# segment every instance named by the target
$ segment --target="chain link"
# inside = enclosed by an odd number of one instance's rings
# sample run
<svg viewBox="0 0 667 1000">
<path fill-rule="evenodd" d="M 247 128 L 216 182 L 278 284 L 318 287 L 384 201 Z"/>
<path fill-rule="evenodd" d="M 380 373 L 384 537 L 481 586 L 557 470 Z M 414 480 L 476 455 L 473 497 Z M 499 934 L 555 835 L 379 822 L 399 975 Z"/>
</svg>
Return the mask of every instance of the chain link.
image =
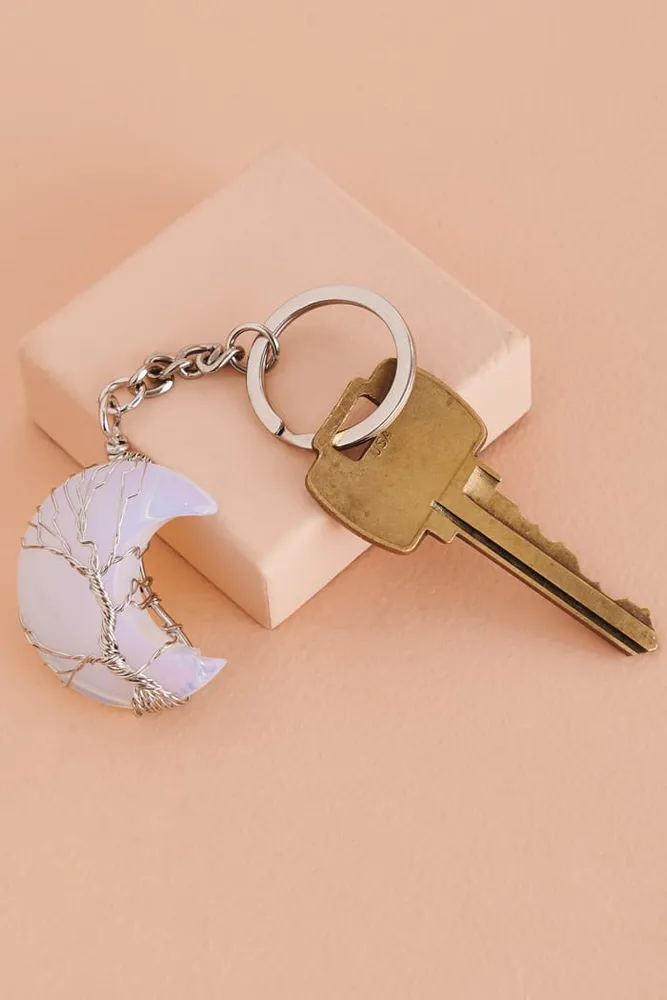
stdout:
<svg viewBox="0 0 667 1000">
<path fill-rule="evenodd" d="M 161 395 L 171 390 L 175 384 L 177 376 L 191 380 L 220 371 L 229 366 L 245 376 L 246 368 L 244 361 L 247 351 L 236 343 L 241 335 L 248 332 L 266 340 L 269 346 L 264 367 L 267 372 L 278 362 L 280 348 L 279 341 L 273 332 L 262 324 L 246 323 L 236 327 L 231 331 L 224 345 L 220 343 L 202 343 L 187 345 L 176 354 L 158 353 L 148 356 L 132 375 L 115 379 L 106 385 L 99 396 L 99 420 L 101 428 L 107 439 L 107 451 L 110 458 L 129 451 L 128 441 L 121 433 L 121 420 L 124 415 L 138 406 L 146 399 Z M 122 390 L 130 394 L 124 402 L 119 401 L 118 394 Z"/>
</svg>

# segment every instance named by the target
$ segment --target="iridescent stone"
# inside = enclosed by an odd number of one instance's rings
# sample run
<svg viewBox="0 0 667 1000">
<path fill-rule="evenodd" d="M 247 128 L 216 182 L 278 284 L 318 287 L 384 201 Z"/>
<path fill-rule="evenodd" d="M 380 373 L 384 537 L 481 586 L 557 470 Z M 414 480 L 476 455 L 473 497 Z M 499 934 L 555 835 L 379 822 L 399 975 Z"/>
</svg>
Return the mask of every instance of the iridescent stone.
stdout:
<svg viewBox="0 0 667 1000">
<path fill-rule="evenodd" d="M 150 590 L 145 583 L 142 556 L 153 534 L 171 518 L 216 513 L 216 501 L 186 477 L 133 455 L 85 469 L 52 491 L 34 515 L 24 536 L 19 561 L 18 585 L 21 620 L 27 637 L 64 684 L 112 706 L 142 709 L 138 689 L 156 687 L 141 680 L 146 677 L 177 700 L 186 698 L 210 681 L 222 669 L 226 660 L 203 657 L 178 631 L 160 625 L 145 603 Z"/>
</svg>

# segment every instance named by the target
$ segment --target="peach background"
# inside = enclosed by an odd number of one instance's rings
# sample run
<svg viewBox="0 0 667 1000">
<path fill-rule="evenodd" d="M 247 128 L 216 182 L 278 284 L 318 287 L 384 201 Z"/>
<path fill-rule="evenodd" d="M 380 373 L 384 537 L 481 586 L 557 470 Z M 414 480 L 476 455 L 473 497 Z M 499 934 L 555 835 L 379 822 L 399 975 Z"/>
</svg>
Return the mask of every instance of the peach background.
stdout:
<svg viewBox="0 0 667 1000">
<path fill-rule="evenodd" d="M 152 556 L 163 594 L 205 646 L 227 652 L 231 662 L 220 680 L 185 712 L 142 723 L 65 695 L 26 647 L 15 621 L 14 568 L 19 534 L 29 510 L 73 465 L 23 417 L 14 339 L 263 150 L 277 142 L 295 145 L 360 200 L 533 337 L 535 410 L 487 456 L 506 474 L 506 488 L 550 533 L 566 539 L 611 589 L 651 605 L 659 632 L 667 623 L 664 435 L 665 427 L 667 174 L 665 12 L 655 0 L 457 0 L 213 3 L 3 0 L 0 39 L 0 188 L 3 361 L 3 467 L 14 476 L 5 495 L 2 534 L 3 642 L 0 748 L 0 988 L 13 998 L 395 998 L 661 1000 L 667 995 L 667 698 L 664 653 L 629 661 L 460 544 L 444 551 L 432 543 L 408 559 L 371 551 L 273 634 L 259 628 L 161 545 Z"/>
</svg>

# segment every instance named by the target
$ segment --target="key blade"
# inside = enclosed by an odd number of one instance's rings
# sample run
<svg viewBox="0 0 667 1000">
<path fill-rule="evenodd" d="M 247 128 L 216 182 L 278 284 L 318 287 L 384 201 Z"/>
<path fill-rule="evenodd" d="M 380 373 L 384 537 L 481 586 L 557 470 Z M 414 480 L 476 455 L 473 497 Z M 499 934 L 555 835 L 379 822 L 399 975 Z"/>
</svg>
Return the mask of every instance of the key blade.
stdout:
<svg viewBox="0 0 667 1000">
<path fill-rule="evenodd" d="M 517 504 L 507 498 L 496 489 L 499 480 L 494 471 L 481 464 L 476 466 L 475 470 L 464 488 L 464 492 L 491 513 L 495 518 L 525 537 L 545 553 L 598 590 L 602 592 L 601 584 L 582 574 L 578 557 L 561 542 L 555 542 L 546 538 L 537 524 L 529 521 L 521 512 Z M 621 599 L 614 602 L 652 629 L 649 609 L 640 607 L 627 599 Z"/>
<path fill-rule="evenodd" d="M 601 590 L 600 585 L 582 574 L 577 557 L 564 544 L 546 539 L 537 525 L 526 519 L 515 504 L 495 490 L 500 478 L 485 466 L 478 464 L 463 473 L 464 479 L 451 484 L 433 507 L 427 526 L 429 532 L 448 542 L 452 536 L 452 524 L 459 536 L 613 644 L 629 654 L 651 651 L 657 648 L 658 642 L 648 611 L 625 599 L 615 600 Z"/>
</svg>

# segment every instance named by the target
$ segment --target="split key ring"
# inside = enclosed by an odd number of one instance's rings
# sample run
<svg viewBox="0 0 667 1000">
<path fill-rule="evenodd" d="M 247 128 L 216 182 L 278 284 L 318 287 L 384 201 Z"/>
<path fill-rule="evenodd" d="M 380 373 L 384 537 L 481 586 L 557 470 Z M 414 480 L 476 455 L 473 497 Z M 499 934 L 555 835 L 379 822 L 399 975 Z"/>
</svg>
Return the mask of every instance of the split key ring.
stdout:
<svg viewBox="0 0 667 1000">
<path fill-rule="evenodd" d="M 416 365 L 414 342 L 408 326 L 396 308 L 382 296 L 369 290 L 349 285 L 329 285 L 308 290 L 295 296 L 276 309 L 263 325 L 275 338 L 279 338 L 289 325 L 302 315 L 325 305 L 342 304 L 357 306 L 373 313 L 384 322 L 392 336 L 396 351 L 396 371 L 387 395 L 373 412 L 355 425 L 340 431 L 333 437 L 333 444 L 338 448 L 343 449 L 369 441 L 390 425 L 407 403 L 415 381 Z M 269 402 L 265 392 L 264 378 L 270 359 L 271 344 L 266 336 L 259 335 L 250 348 L 247 361 L 247 391 L 254 411 L 265 427 L 275 436 L 294 446 L 312 450 L 314 433 L 293 433 Z"/>
</svg>

